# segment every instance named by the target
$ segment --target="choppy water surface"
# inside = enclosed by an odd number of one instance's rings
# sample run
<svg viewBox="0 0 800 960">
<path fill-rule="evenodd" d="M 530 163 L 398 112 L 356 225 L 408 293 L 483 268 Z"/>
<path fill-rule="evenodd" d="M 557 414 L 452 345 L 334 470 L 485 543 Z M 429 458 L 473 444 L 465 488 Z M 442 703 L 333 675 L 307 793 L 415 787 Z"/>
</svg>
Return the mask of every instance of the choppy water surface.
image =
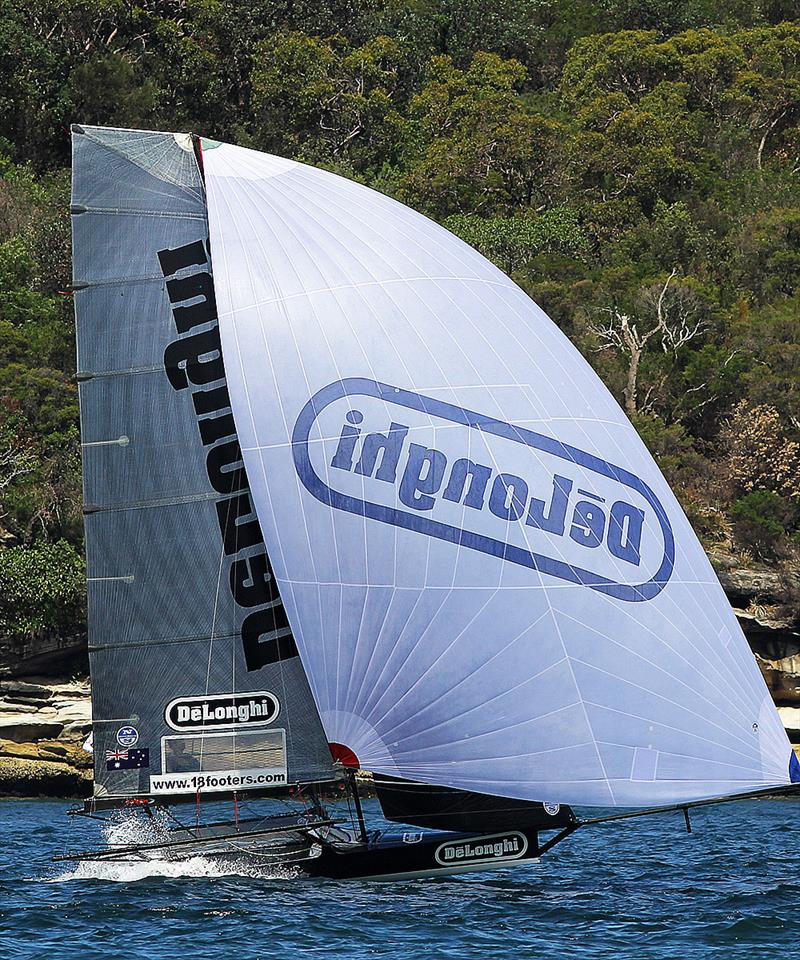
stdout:
<svg viewBox="0 0 800 960">
<path fill-rule="evenodd" d="M 443 879 L 386 884 L 302 880 L 289 875 L 268 879 L 218 874 L 199 858 L 182 865 L 61 867 L 48 863 L 51 854 L 98 843 L 97 825 L 65 818 L 66 803 L 43 801 L 0 801 L 0 959 L 11 960 L 46 957 L 61 960 L 200 957 L 204 960 L 250 960 L 322 954 L 343 958 L 525 958 L 613 960 L 795 957 L 800 949 L 800 881 L 795 826 L 800 814 L 800 800 L 741 802 L 693 813 L 694 834 L 685 834 L 680 813 L 587 829 L 547 856 L 539 866 Z"/>
</svg>

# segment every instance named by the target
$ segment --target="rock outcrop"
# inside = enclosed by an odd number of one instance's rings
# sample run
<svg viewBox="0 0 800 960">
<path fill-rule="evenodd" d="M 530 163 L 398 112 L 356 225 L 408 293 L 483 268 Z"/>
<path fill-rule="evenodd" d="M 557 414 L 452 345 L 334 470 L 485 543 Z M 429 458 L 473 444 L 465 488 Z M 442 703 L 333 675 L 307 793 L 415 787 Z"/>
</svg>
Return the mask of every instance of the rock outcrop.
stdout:
<svg viewBox="0 0 800 960">
<path fill-rule="evenodd" d="M 91 704 L 88 680 L 64 681 L 7 679 L 0 681 L 0 796 L 87 796 L 91 791 L 92 757 L 81 747 L 91 730 Z"/>
<path fill-rule="evenodd" d="M 779 709 L 800 708 L 800 613 L 791 601 L 800 594 L 800 570 L 780 570 L 765 565 L 749 564 L 745 567 L 728 554 L 712 551 L 710 558 L 763 673 Z M 800 731 L 800 724 L 793 721 L 787 729 Z M 793 714 L 787 712 L 784 716 L 788 719 Z"/>
<path fill-rule="evenodd" d="M 751 564 L 743 565 L 730 555 L 712 551 L 710 558 L 764 676 L 796 753 L 800 756 L 800 614 L 792 601 L 800 595 L 800 570 L 781 570 L 764 565 Z"/>
<path fill-rule="evenodd" d="M 10 655 L 0 640 L 0 795 L 29 796 L 86 796 L 91 792 L 92 756 L 81 748 L 91 729 L 91 706 L 88 680 L 58 681 L 33 673 L 56 673 L 66 665 L 77 670 L 85 663 L 85 645 L 75 644 L 73 637 L 68 644 L 51 640 Z M 789 571 L 758 564 L 744 564 L 726 552 L 716 551 L 709 556 L 760 666 L 796 751 L 800 756 L 800 615 L 797 608 L 800 595 L 800 570 Z"/>
<path fill-rule="evenodd" d="M 19 637 L 11 638 L 0 635 L 0 679 L 16 677 L 24 678 L 33 676 L 59 678 L 75 673 L 88 673 L 88 656 L 85 633 L 65 635 L 54 631 L 36 633 L 28 637 Z"/>
</svg>

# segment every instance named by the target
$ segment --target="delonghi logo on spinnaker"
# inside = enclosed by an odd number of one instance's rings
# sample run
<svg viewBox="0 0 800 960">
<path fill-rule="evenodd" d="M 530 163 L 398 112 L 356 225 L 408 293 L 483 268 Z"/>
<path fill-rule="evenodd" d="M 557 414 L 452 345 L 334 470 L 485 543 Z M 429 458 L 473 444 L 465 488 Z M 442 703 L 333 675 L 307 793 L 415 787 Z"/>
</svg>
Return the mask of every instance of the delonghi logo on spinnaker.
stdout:
<svg viewBox="0 0 800 960">
<path fill-rule="evenodd" d="M 435 860 L 442 865 L 498 862 L 522 858 L 528 852 L 528 843 L 524 834 L 517 832 L 511 832 L 449 842 L 440 845 L 435 852 Z"/>
<path fill-rule="evenodd" d="M 355 378 L 337 381 L 318 391 L 301 411 L 293 428 L 292 445 L 295 469 L 306 489 L 319 501 L 334 508 L 468 548 L 627 601 L 647 601 L 658 595 L 672 576 L 675 553 L 673 532 L 667 513 L 653 490 L 631 471 L 558 439 L 428 396 L 372 380 Z"/>
<path fill-rule="evenodd" d="M 231 694 L 177 698 L 169 703 L 165 711 L 165 719 L 170 728 L 181 731 L 212 728 L 254 726 L 271 723 L 278 717 L 280 709 L 279 701 L 275 695 L 265 690 L 244 694 Z"/>
</svg>

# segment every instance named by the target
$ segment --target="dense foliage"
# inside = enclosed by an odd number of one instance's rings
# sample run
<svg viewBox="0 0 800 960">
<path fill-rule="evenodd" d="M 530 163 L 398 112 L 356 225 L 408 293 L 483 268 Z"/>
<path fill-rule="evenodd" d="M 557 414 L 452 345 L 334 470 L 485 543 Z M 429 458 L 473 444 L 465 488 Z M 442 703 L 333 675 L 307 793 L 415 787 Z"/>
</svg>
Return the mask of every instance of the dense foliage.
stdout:
<svg viewBox="0 0 800 960">
<path fill-rule="evenodd" d="M 0 574 L 5 597 L 20 597 L 16 615 L 0 611 L 2 630 L 31 631 L 73 621 L 80 606 L 80 493 L 75 368 L 69 288 L 68 157 L 70 121 L 192 131 L 321 164 L 389 193 L 442 222 L 510 272 L 578 345 L 624 406 L 669 478 L 701 536 L 758 557 L 785 558 L 797 549 L 800 515 L 800 19 L 788 0 L 343 0 L 24 0 L 0 3 L 0 358 Z"/>
</svg>

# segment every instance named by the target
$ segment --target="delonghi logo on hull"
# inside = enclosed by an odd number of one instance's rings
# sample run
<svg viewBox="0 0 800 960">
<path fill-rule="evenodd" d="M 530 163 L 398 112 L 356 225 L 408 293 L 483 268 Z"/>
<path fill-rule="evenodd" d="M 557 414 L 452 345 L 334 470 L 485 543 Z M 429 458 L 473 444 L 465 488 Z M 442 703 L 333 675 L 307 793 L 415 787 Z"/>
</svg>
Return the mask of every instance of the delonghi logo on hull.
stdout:
<svg viewBox="0 0 800 960">
<path fill-rule="evenodd" d="M 486 863 L 520 859 L 525 855 L 528 849 L 527 839 L 521 832 L 511 832 L 457 841 L 451 841 L 440 845 L 435 852 L 435 858 L 438 863 L 443 865 L 479 863 Z"/>
<path fill-rule="evenodd" d="M 165 720 L 170 727 L 179 731 L 211 728 L 253 726 L 271 723 L 278 717 L 280 706 L 277 697 L 270 692 L 260 691 L 251 693 L 178 698 L 170 702 L 165 711 Z"/>
<path fill-rule="evenodd" d="M 672 574 L 675 553 L 673 533 L 665 509 L 650 487 L 631 472 L 578 448 L 524 428 L 443 401 L 372 380 L 355 378 L 334 382 L 316 393 L 300 412 L 292 436 L 295 469 L 308 492 L 328 506 L 467 547 L 627 601 L 646 601 L 660 594 Z"/>
</svg>

